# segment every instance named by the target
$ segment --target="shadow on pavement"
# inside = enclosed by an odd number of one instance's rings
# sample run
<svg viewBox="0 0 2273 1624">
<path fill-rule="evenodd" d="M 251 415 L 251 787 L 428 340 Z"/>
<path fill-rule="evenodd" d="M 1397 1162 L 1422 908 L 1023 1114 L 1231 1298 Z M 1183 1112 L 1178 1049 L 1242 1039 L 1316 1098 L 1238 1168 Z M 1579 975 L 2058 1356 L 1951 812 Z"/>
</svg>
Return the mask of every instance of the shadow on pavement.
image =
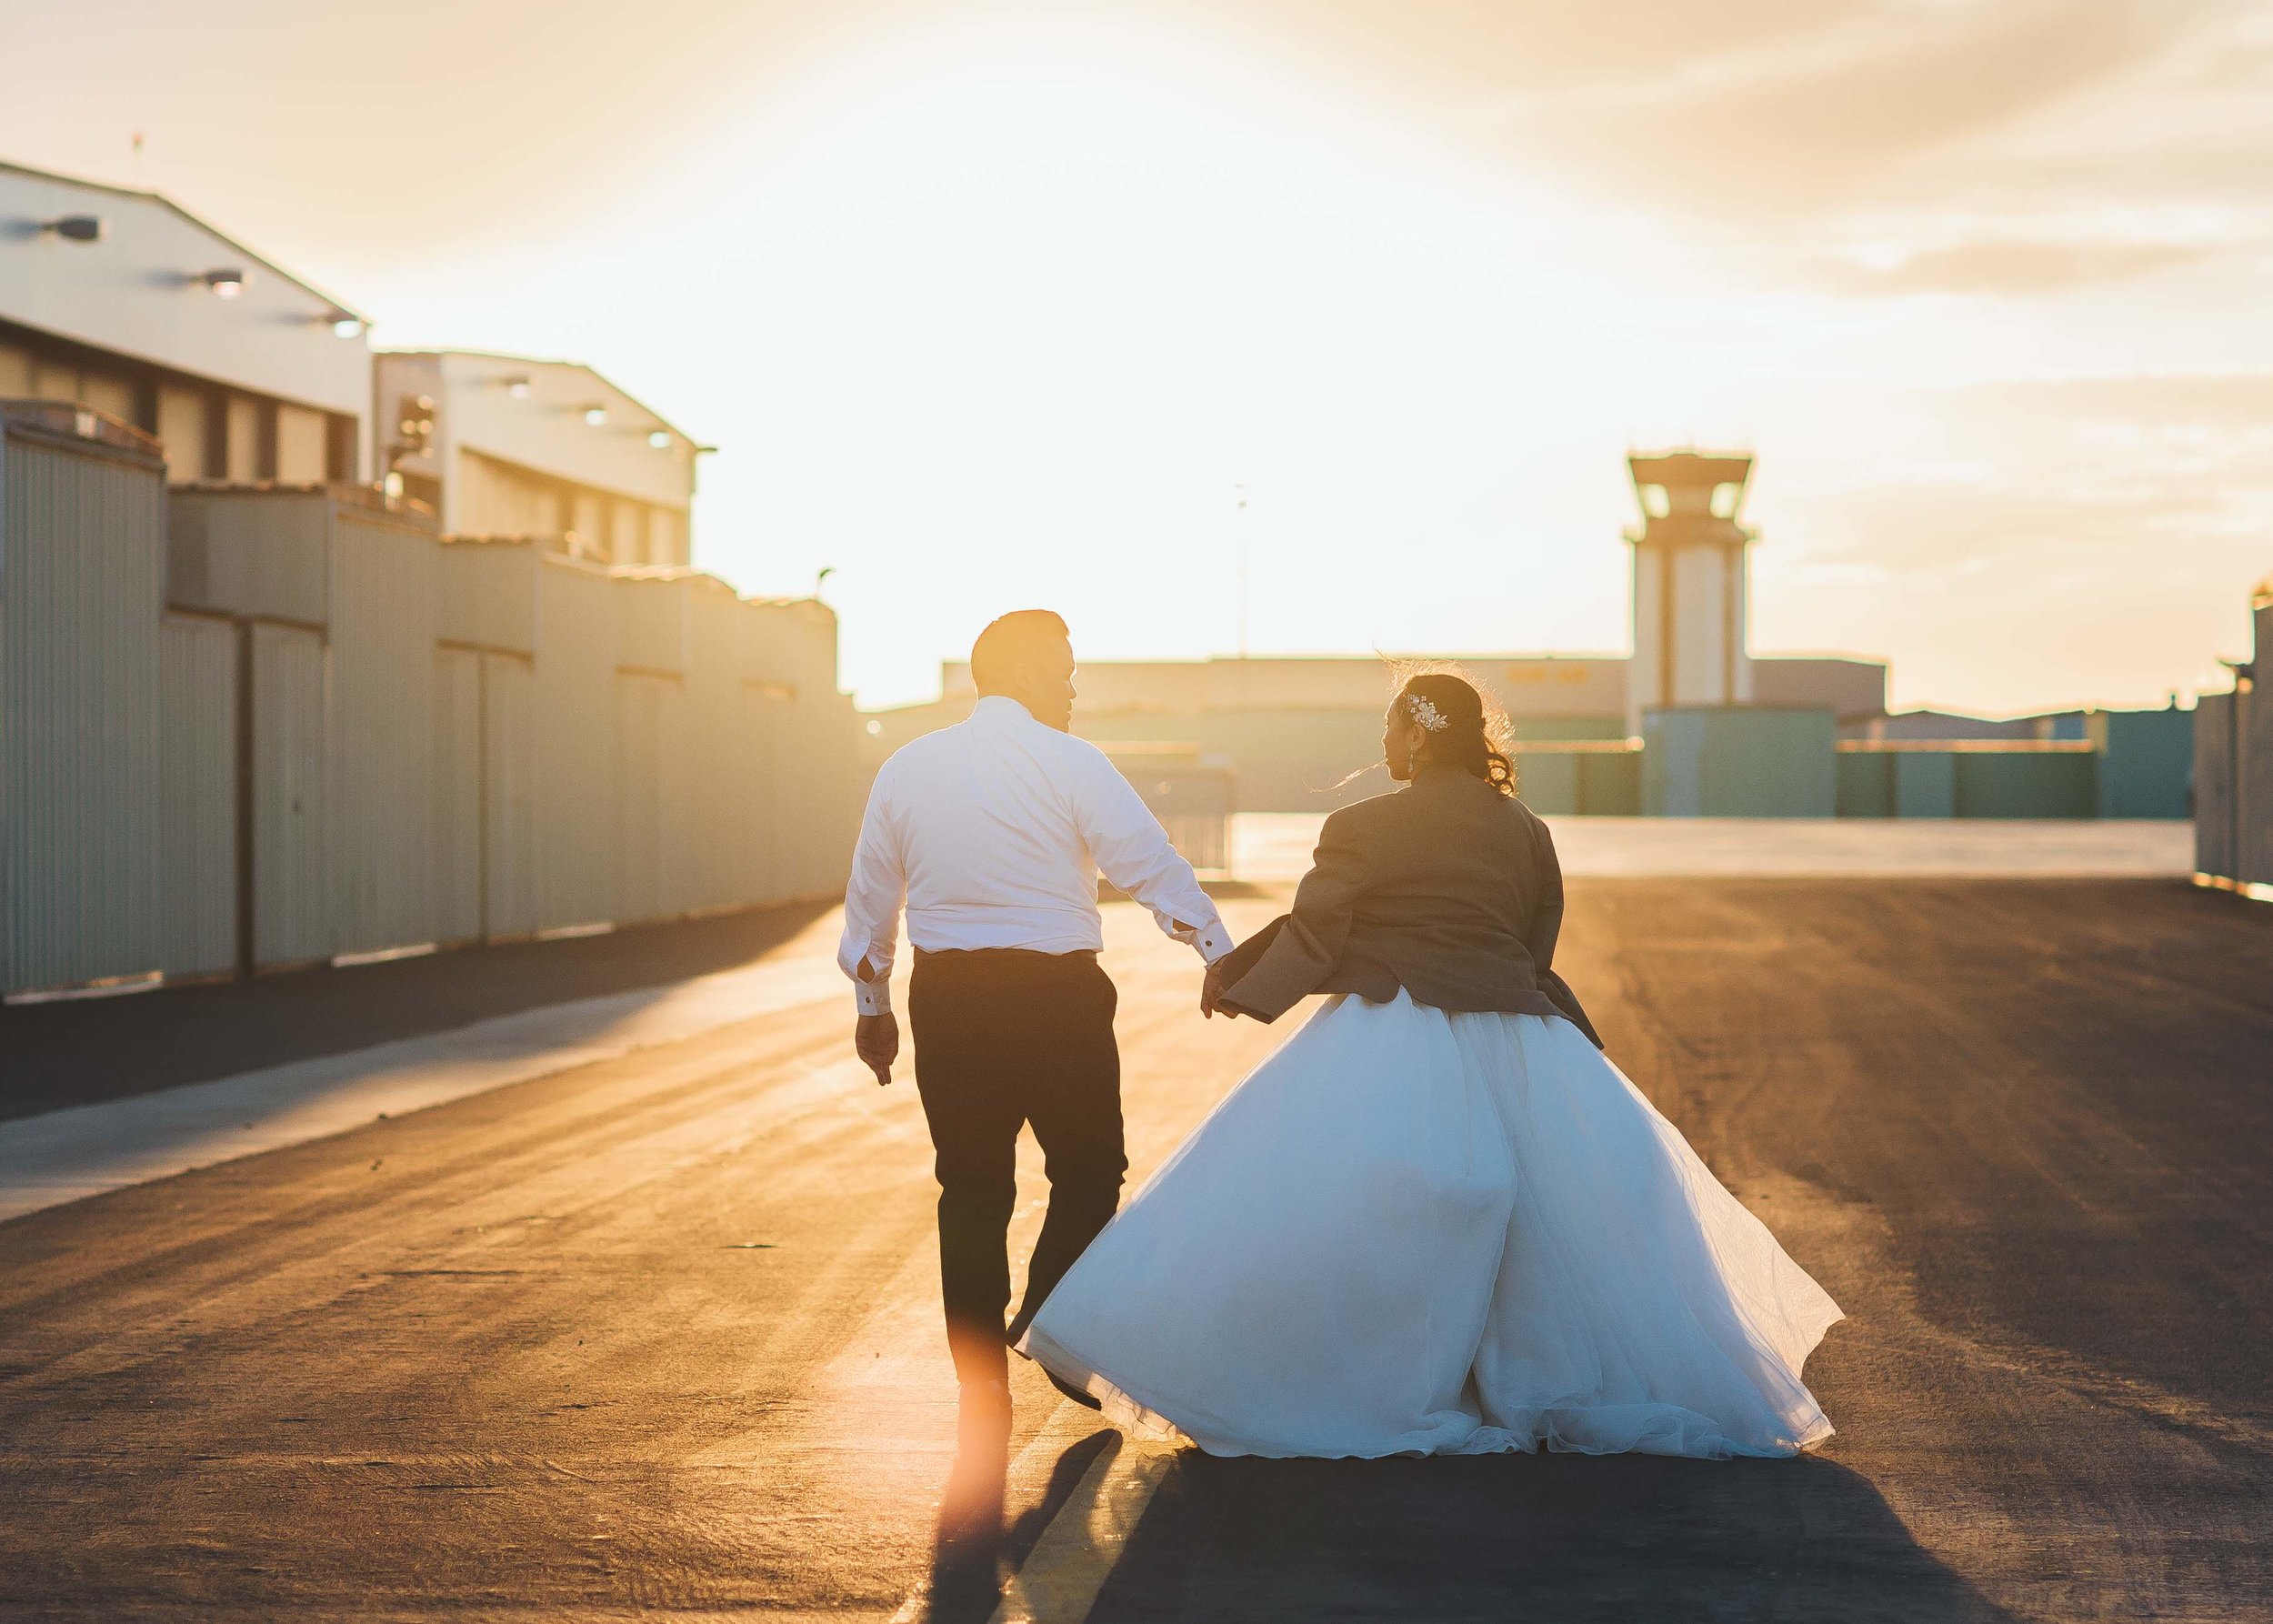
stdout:
<svg viewBox="0 0 2273 1624">
<path fill-rule="evenodd" d="M 345 969 L 319 968 L 227 982 L 170 987 L 131 997 L 0 1008 L 0 1120 L 135 1095 L 434 1033 L 527 1009 L 667 984 L 741 966 L 791 940 L 836 903 L 816 900 L 699 919 L 636 927 L 593 937 L 484 946 Z"/>
<path fill-rule="evenodd" d="M 985 1624 L 1000 1603 L 1006 1580 L 1018 1569 L 1094 1462 L 1118 1443 L 1117 1435 L 1105 1429 L 1066 1448 L 1052 1465 L 1041 1494 L 1013 1520 L 1003 1520 L 1008 1468 L 1006 1455 L 992 1449 L 966 1447 L 956 1457 L 942 1502 L 926 1593 L 918 1617 L 928 1624 Z"/>
<path fill-rule="evenodd" d="M 1879 1619 L 1912 1624 L 1971 1624 L 2011 1618 L 1920 1547 L 1867 1479 L 1829 1459 L 1712 1462 L 1551 1455 L 1371 1461 L 1216 1459 L 1191 1450 L 1179 1458 L 1146 1511 L 1089 1616 L 1095 1624 L 1159 1620 L 1407 1619 L 1443 1624 L 1464 1620 Z"/>
</svg>

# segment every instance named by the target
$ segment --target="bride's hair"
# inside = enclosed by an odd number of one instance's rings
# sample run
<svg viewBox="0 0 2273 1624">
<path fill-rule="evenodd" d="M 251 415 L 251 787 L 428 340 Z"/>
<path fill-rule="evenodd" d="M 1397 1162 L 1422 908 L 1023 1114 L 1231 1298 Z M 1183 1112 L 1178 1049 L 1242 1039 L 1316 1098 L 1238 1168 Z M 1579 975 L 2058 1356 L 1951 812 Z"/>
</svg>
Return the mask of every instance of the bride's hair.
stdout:
<svg viewBox="0 0 2273 1624">
<path fill-rule="evenodd" d="M 1426 747 L 1429 762 L 1460 768 L 1487 782 L 1505 797 L 1517 795 L 1517 772 L 1511 757 L 1512 737 L 1504 712 L 1483 695 L 1473 682 L 1456 670 L 1435 668 L 1404 674 L 1397 697 L 1411 712 L 1412 701 L 1425 702 L 1443 726 L 1426 731 Z"/>
</svg>

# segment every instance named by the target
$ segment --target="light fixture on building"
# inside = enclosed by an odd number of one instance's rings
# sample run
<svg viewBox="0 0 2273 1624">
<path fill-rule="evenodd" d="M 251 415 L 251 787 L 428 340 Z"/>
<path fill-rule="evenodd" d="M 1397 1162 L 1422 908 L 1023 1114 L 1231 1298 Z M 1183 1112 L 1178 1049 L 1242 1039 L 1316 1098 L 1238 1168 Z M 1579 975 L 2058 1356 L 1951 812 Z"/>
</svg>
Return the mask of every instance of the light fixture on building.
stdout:
<svg viewBox="0 0 2273 1624">
<path fill-rule="evenodd" d="M 246 274 L 241 267 L 220 267 L 206 271 L 200 279 L 209 291 L 223 299 L 232 299 L 240 296 L 244 290 L 247 280 Z"/>
<path fill-rule="evenodd" d="M 69 240 L 85 243 L 103 240 L 106 234 L 106 224 L 101 216 L 88 215 L 72 215 L 44 223 L 41 229 Z"/>
<path fill-rule="evenodd" d="M 587 426 L 596 427 L 604 426 L 607 421 L 608 414 L 605 405 L 592 405 L 586 407 L 583 413 L 583 419 Z"/>
<path fill-rule="evenodd" d="M 346 311 L 335 309 L 327 317 L 320 318 L 328 322 L 335 336 L 344 339 L 350 339 L 361 336 L 366 328 L 363 319 Z"/>
<path fill-rule="evenodd" d="M 673 443 L 672 436 L 668 431 L 664 429 L 656 429 L 650 432 L 647 437 L 647 442 L 651 447 L 657 449 L 668 449 Z"/>
<path fill-rule="evenodd" d="M 515 375 L 504 378 L 504 386 L 510 398 L 523 400 L 528 398 L 531 391 L 531 379 L 524 375 Z"/>
</svg>

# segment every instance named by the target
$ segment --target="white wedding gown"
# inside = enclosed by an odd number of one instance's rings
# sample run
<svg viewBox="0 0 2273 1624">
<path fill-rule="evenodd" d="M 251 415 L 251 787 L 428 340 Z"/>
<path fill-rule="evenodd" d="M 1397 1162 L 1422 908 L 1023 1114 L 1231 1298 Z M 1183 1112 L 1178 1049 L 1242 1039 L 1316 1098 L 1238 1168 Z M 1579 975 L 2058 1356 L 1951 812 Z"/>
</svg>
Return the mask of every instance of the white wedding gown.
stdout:
<svg viewBox="0 0 2273 1624">
<path fill-rule="evenodd" d="M 1187 1439 L 1217 1455 L 1350 1457 L 1548 1449 L 1709 1457 L 1789 1455 L 1820 1443 L 1833 1429 L 1800 1378 L 1805 1359 L 1841 1312 L 1625 1077 L 1568 1022 L 1527 1016 L 1446 1013 L 1399 996 L 1389 1005 L 1337 996 L 1227 1097 L 1101 1235 L 1051 1294 L 1019 1348 L 1101 1400 L 1108 1418 L 1140 1436 Z"/>
</svg>

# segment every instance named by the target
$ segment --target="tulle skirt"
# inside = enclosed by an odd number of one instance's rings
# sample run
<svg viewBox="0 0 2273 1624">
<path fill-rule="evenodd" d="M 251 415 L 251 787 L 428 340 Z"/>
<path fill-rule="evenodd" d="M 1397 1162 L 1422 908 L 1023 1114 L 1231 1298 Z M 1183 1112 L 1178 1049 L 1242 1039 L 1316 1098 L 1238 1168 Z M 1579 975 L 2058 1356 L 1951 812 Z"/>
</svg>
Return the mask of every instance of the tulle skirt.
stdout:
<svg viewBox="0 0 2273 1624">
<path fill-rule="evenodd" d="M 1227 1097 L 1095 1242 L 1048 1298 L 1019 1349 L 1099 1398 L 1110 1418 L 1140 1436 L 1188 1439 L 1214 1455 L 1353 1457 L 1537 1449 L 1715 1458 L 1790 1455 L 1819 1444 L 1833 1429 L 1800 1378 L 1805 1359 L 1841 1312 L 1630 1082 L 1568 1022 L 1527 1016 L 1445 1013 L 1400 996 L 1391 1004 L 1336 997 Z"/>
</svg>

